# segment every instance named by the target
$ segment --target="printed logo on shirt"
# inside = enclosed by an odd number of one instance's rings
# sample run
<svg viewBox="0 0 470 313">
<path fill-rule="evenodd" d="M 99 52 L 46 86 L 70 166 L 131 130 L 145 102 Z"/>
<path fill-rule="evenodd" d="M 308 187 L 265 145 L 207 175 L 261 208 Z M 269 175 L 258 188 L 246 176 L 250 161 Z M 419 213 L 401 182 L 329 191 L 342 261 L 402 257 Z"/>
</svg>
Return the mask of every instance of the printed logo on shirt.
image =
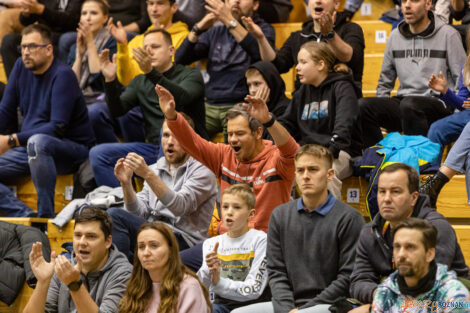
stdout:
<svg viewBox="0 0 470 313">
<path fill-rule="evenodd" d="M 218 258 L 220 259 L 221 263 L 221 271 L 220 276 L 223 278 L 227 278 L 236 281 L 244 281 L 249 273 L 254 257 L 254 251 L 250 251 L 249 253 L 239 254 L 224 255 L 218 254 Z"/>
<path fill-rule="evenodd" d="M 320 102 L 314 102 L 307 104 L 305 104 L 301 119 L 303 120 L 316 119 L 324 118 L 328 117 L 328 100 L 324 100 Z"/>
</svg>

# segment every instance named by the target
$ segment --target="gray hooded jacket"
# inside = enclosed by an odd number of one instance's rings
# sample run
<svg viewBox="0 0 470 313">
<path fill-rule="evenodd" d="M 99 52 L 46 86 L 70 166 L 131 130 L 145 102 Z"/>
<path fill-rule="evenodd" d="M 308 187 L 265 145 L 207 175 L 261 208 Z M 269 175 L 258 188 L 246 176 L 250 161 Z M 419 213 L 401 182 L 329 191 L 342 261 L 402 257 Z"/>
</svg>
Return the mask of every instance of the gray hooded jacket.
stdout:
<svg viewBox="0 0 470 313">
<path fill-rule="evenodd" d="M 108 260 L 100 270 L 90 272 L 86 275 L 81 274 L 81 278 L 88 290 L 91 297 L 99 308 L 98 313 L 113 313 L 117 312 L 119 303 L 126 289 L 127 283 L 131 275 L 132 267 L 123 253 L 119 252 L 113 244 L 109 250 Z M 55 274 L 52 278 L 48 292 L 45 309 L 45 313 L 76 313 L 77 311 L 67 286 Z M 76 262 L 75 257 L 72 262 Z"/>
<path fill-rule="evenodd" d="M 206 167 L 191 157 L 173 173 L 170 173 L 169 164 L 163 156 L 157 162 L 150 167 L 162 180 L 168 187 L 166 193 L 159 199 L 145 181 L 142 191 L 137 194 L 136 201 L 132 203 L 125 204 L 125 209 L 133 214 L 138 215 L 149 221 L 161 221 L 172 227 L 173 231 L 181 234 L 190 247 L 201 242 L 208 237 L 208 229 L 211 219 L 217 194 L 217 183 L 214 174 Z"/>
<path fill-rule="evenodd" d="M 392 31 L 388 39 L 384 56 L 376 93 L 376 97 L 389 97 L 391 91 L 394 87 L 397 76 L 400 84 L 396 95 L 400 97 L 409 96 L 438 96 L 437 92 L 433 91 L 428 85 L 431 74 L 439 75 L 441 70 L 447 78 L 447 83 L 450 88 L 455 90 L 458 86 L 458 78 L 460 73 L 461 65 L 465 62 L 466 58 L 459 33 L 452 27 L 443 23 L 439 18 L 435 18 L 433 13 L 429 10 L 428 15 L 432 21 L 426 30 L 419 34 L 410 33 L 409 25 L 402 21 L 397 28 Z"/>
</svg>

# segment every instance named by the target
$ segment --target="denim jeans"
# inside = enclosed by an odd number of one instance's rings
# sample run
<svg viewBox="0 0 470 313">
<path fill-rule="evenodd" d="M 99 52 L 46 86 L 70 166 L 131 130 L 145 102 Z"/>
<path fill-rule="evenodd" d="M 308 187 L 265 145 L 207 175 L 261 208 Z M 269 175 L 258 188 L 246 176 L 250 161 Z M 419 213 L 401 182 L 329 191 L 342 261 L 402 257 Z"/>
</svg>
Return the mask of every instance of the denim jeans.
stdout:
<svg viewBox="0 0 470 313">
<path fill-rule="evenodd" d="M 77 36 L 77 32 L 71 31 L 73 32 L 67 32 L 62 34 L 59 39 L 58 44 L 58 58 L 65 64 L 67 64 L 70 52 L 70 49 L 73 44 L 76 43 Z"/>
<path fill-rule="evenodd" d="M 467 192 L 468 204 L 470 204 L 470 123 L 467 123 L 462 132 L 450 151 L 444 163 L 444 165 L 456 171 L 460 172 L 465 173 L 466 177 L 466 186 Z"/>
<path fill-rule="evenodd" d="M 143 157 L 148 165 L 154 164 L 157 160 L 158 146 L 142 142 L 134 142 L 130 143 L 106 143 L 95 146 L 90 151 L 89 157 L 96 183 L 99 186 L 105 185 L 112 187 L 117 187 L 121 185 L 114 175 L 114 168 L 118 159 L 126 157 L 128 153 L 133 152 Z"/>
<path fill-rule="evenodd" d="M 230 311 L 225 305 L 221 304 L 213 304 L 213 308 L 212 313 L 230 313 Z"/>
<path fill-rule="evenodd" d="M 54 217 L 54 197 L 56 180 L 57 174 L 68 174 L 74 172 L 82 162 L 86 160 L 88 156 L 88 147 L 67 139 L 60 139 L 49 135 L 41 134 L 30 136 L 26 146 L 16 147 L 9 150 L 0 156 L 0 182 L 7 182 L 18 177 L 30 175 L 35 186 L 38 198 L 37 207 L 38 213 L 38 217 Z M 4 214 L 8 216 L 18 216 L 11 212 L 14 208 L 11 210 L 4 210 Z M 4 201 L 8 196 L 3 193 L 0 202 Z M 22 209 L 23 214 L 30 211 Z"/>
<path fill-rule="evenodd" d="M 143 223 L 148 222 L 140 216 L 135 215 L 119 207 L 112 207 L 107 210 L 113 221 L 113 228 L 112 232 L 113 242 L 121 252 L 125 254 L 131 263 L 133 262 L 133 257 L 137 241 L 137 234 L 140 227 Z M 200 261 L 199 258 L 199 254 L 196 249 L 188 249 L 189 246 L 181 235 L 175 232 L 180 252 L 180 254 L 183 264 L 194 270 L 192 265 L 196 262 L 202 264 L 202 243 L 200 246 L 201 252 Z"/>
</svg>

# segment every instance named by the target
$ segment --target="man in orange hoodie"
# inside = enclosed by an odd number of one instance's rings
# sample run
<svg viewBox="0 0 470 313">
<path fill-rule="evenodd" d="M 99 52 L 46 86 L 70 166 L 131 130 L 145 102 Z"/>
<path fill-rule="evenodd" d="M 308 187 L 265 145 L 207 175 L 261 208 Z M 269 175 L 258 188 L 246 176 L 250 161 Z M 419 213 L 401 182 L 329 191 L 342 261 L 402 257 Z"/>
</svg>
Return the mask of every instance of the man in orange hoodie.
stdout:
<svg viewBox="0 0 470 313">
<path fill-rule="evenodd" d="M 256 229 L 267 231 L 270 215 L 274 208 L 289 201 L 295 175 L 294 156 L 299 146 L 287 131 L 268 110 L 267 105 L 263 100 L 270 89 L 265 88 L 260 89 L 255 97 L 249 95 L 244 99 L 251 104 L 237 105 L 226 113 L 227 122 L 228 144 L 218 144 L 207 141 L 195 133 L 180 114 L 176 112 L 174 99 L 171 93 L 157 84 L 156 91 L 159 97 L 160 107 L 166 118 L 168 126 L 187 153 L 214 172 L 221 182 L 221 191 L 233 184 L 243 183 L 248 184 L 252 187 L 257 197 L 255 209 L 255 215 L 250 221 L 249 226 Z M 267 129 L 274 141 L 275 145 L 270 141 L 262 140 L 263 127 Z M 227 231 L 221 220 L 218 226 L 219 235 Z"/>
</svg>

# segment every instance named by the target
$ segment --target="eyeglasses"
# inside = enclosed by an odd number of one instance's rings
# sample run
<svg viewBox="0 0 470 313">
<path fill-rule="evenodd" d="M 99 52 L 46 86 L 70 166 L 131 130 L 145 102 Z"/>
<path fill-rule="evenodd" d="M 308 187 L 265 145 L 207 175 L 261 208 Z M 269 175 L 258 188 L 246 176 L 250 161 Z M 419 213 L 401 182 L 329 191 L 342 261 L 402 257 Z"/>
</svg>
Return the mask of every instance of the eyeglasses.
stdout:
<svg viewBox="0 0 470 313">
<path fill-rule="evenodd" d="M 20 53 L 26 50 L 27 49 L 31 52 L 35 52 L 37 49 L 46 47 L 50 44 L 40 44 L 30 43 L 32 44 L 27 44 L 19 45 L 18 48 L 18 52 Z"/>
</svg>

